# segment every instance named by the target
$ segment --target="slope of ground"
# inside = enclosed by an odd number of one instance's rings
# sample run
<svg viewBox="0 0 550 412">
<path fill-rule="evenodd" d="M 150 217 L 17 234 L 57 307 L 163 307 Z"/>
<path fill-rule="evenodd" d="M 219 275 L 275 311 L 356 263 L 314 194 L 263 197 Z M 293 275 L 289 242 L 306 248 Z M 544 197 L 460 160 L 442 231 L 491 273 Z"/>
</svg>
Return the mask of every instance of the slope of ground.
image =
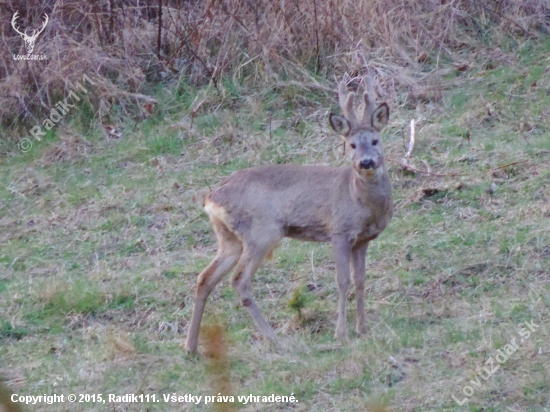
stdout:
<svg viewBox="0 0 550 412">
<path fill-rule="evenodd" d="M 234 170 L 264 163 L 342 164 L 345 160 L 339 139 L 328 127 L 327 112 L 337 101 L 323 89 L 287 85 L 279 89 L 238 94 L 230 83 L 220 84 L 221 96 L 213 88 L 161 94 L 155 114 L 136 127 L 128 126 L 119 140 L 97 133 L 81 134 L 65 125 L 27 152 L 5 158 L 0 176 L 0 373 L 8 387 L 18 394 L 167 394 L 294 395 L 299 402 L 288 404 L 237 403 L 216 405 L 217 410 L 239 410 L 416 411 L 550 411 L 548 306 L 550 302 L 550 84 L 548 44 L 537 46 L 527 41 L 513 58 L 498 52 L 484 56 L 463 56 L 469 66 L 449 69 L 446 82 L 432 98 L 410 94 L 394 96 L 391 121 L 383 136 L 394 192 L 395 216 L 386 232 L 372 244 L 368 253 L 367 335 L 340 346 L 333 341 L 337 297 L 332 258 L 328 245 L 284 241 L 272 261 L 260 268 L 253 284 L 254 295 L 283 340 L 279 345 L 264 343 L 225 279 L 213 293 L 206 308 L 210 342 L 201 342 L 199 359 L 184 355 L 183 347 L 197 275 L 216 253 L 215 238 L 201 206 L 202 197 Z M 404 172 L 399 166 L 409 122 L 416 119 L 417 139 L 412 166 L 432 174 Z M 104 404 L 91 402 L 57 405 L 36 404 L 28 410 L 108 410 Z M 153 410 L 206 410 L 211 406 L 159 402 Z M 110 410 L 146 410 L 144 403 L 109 405 Z M 303 305 L 300 318 L 288 302 L 298 297 Z M 497 356 L 514 342 L 519 347 L 505 358 Z M 352 293 L 348 307 L 350 320 L 355 316 Z"/>
</svg>

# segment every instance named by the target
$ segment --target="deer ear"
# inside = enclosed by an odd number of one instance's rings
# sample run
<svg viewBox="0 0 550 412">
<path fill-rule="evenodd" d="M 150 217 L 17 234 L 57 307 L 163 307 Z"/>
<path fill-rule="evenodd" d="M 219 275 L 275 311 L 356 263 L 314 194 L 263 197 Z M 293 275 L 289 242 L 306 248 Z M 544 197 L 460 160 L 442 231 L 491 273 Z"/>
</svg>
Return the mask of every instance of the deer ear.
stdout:
<svg viewBox="0 0 550 412">
<path fill-rule="evenodd" d="M 351 128 L 351 126 L 349 122 L 345 117 L 331 113 L 330 112 L 329 120 L 332 127 L 337 133 L 345 137 L 347 137 Z"/>
<path fill-rule="evenodd" d="M 372 115 L 371 122 L 373 127 L 378 131 L 382 130 L 387 123 L 389 119 L 389 109 L 388 105 L 384 102 L 377 107 L 374 111 Z"/>
</svg>

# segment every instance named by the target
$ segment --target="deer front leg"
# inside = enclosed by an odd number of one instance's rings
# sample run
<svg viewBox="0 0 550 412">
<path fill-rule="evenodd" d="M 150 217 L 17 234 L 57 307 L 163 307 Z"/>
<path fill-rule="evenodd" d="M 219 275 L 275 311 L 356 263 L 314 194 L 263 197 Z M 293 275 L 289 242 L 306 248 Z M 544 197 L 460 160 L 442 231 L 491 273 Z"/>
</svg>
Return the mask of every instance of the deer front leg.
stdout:
<svg viewBox="0 0 550 412">
<path fill-rule="evenodd" d="M 366 273 L 365 268 L 366 251 L 368 246 L 368 242 L 355 246 L 352 250 L 351 263 L 352 277 L 356 291 L 357 310 L 356 317 L 356 333 L 359 335 L 366 333 L 365 320 L 364 298 L 365 278 Z"/>
<path fill-rule="evenodd" d="M 349 241 L 342 236 L 333 237 L 332 244 L 336 269 L 336 278 L 339 292 L 338 309 L 338 317 L 335 335 L 336 339 L 343 341 L 347 340 L 346 302 L 349 285 L 350 275 L 351 245 Z"/>
</svg>

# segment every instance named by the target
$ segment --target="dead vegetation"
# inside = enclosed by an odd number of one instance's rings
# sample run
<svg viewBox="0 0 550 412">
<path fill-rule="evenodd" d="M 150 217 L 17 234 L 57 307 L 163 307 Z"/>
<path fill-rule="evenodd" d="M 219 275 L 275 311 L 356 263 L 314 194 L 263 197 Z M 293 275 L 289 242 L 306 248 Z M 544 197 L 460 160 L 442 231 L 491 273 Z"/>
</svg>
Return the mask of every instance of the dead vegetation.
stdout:
<svg viewBox="0 0 550 412">
<path fill-rule="evenodd" d="M 3 22 L 10 21 L 15 12 L 19 12 L 19 28 L 23 30 L 37 26 L 45 12 L 49 17 L 48 25 L 38 38 L 34 53 L 46 54 L 47 61 L 15 61 L 12 54 L 24 54 L 24 43 L 17 32 L 10 27 L 3 33 L 0 57 L 0 123 L 5 126 L 34 125 L 86 75 L 95 80 L 93 92 L 84 97 L 94 110 L 93 121 L 107 123 L 115 114 L 109 112 L 115 103 L 120 109 L 117 115 L 138 120 L 151 115 L 150 86 L 159 83 L 177 83 L 183 80 L 198 84 L 210 83 L 223 95 L 223 78 L 240 84 L 282 87 L 291 85 L 330 91 L 319 79 L 347 72 L 358 76 L 370 70 L 390 96 L 398 85 L 410 90 L 409 96 L 412 101 L 437 100 L 440 93 L 432 78 L 449 70 L 440 66 L 442 62 L 452 62 L 458 71 L 468 70 L 469 64 L 463 53 L 468 52 L 489 63 L 503 53 L 496 44 L 505 45 L 509 38 L 533 39 L 547 33 L 549 8 L 543 0 L 508 0 L 487 4 L 472 0 L 450 1 L 429 0 L 356 2 L 348 0 L 312 1 L 263 1 L 244 2 L 236 0 L 208 1 L 168 0 L 156 2 L 142 2 L 135 0 L 115 0 L 99 2 L 33 0 L 20 5 L 7 3 L 0 13 Z"/>
<path fill-rule="evenodd" d="M 230 395 L 234 393 L 233 386 L 232 387 L 228 351 L 228 337 L 223 325 L 219 323 L 211 323 L 204 326 L 203 334 L 203 338 L 205 346 L 205 354 L 208 359 L 206 370 L 209 376 L 210 386 L 213 393 L 219 393 L 225 395 Z M 237 405 L 220 403 L 216 403 L 213 408 L 216 411 L 225 412 L 229 412 L 237 410 Z"/>
</svg>

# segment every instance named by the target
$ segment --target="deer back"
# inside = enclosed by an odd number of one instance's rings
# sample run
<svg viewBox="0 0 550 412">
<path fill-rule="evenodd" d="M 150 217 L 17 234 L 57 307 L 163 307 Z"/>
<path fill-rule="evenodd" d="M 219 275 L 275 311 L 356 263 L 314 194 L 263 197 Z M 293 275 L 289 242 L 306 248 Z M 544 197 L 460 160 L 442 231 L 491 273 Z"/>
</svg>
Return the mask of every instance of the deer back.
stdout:
<svg viewBox="0 0 550 412">
<path fill-rule="evenodd" d="M 221 186 L 206 198 L 205 207 L 210 215 L 214 214 L 239 236 L 248 239 L 278 230 L 283 236 L 312 241 L 329 241 L 336 234 L 345 234 L 353 242 L 374 238 L 384 229 L 392 216 L 391 185 L 386 172 L 380 138 L 380 132 L 389 119 L 389 108 L 385 102 L 376 107 L 368 93 L 364 94 L 365 107 L 361 122 L 353 109 L 354 93 L 345 94 L 345 85 L 340 84 L 340 101 L 344 115 L 331 114 L 330 121 L 333 128 L 343 137 L 350 152 L 351 166 L 338 168 L 318 166 L 280 165 L 262 166 L 238 171 L 224 181 Z"/>
</svg>

